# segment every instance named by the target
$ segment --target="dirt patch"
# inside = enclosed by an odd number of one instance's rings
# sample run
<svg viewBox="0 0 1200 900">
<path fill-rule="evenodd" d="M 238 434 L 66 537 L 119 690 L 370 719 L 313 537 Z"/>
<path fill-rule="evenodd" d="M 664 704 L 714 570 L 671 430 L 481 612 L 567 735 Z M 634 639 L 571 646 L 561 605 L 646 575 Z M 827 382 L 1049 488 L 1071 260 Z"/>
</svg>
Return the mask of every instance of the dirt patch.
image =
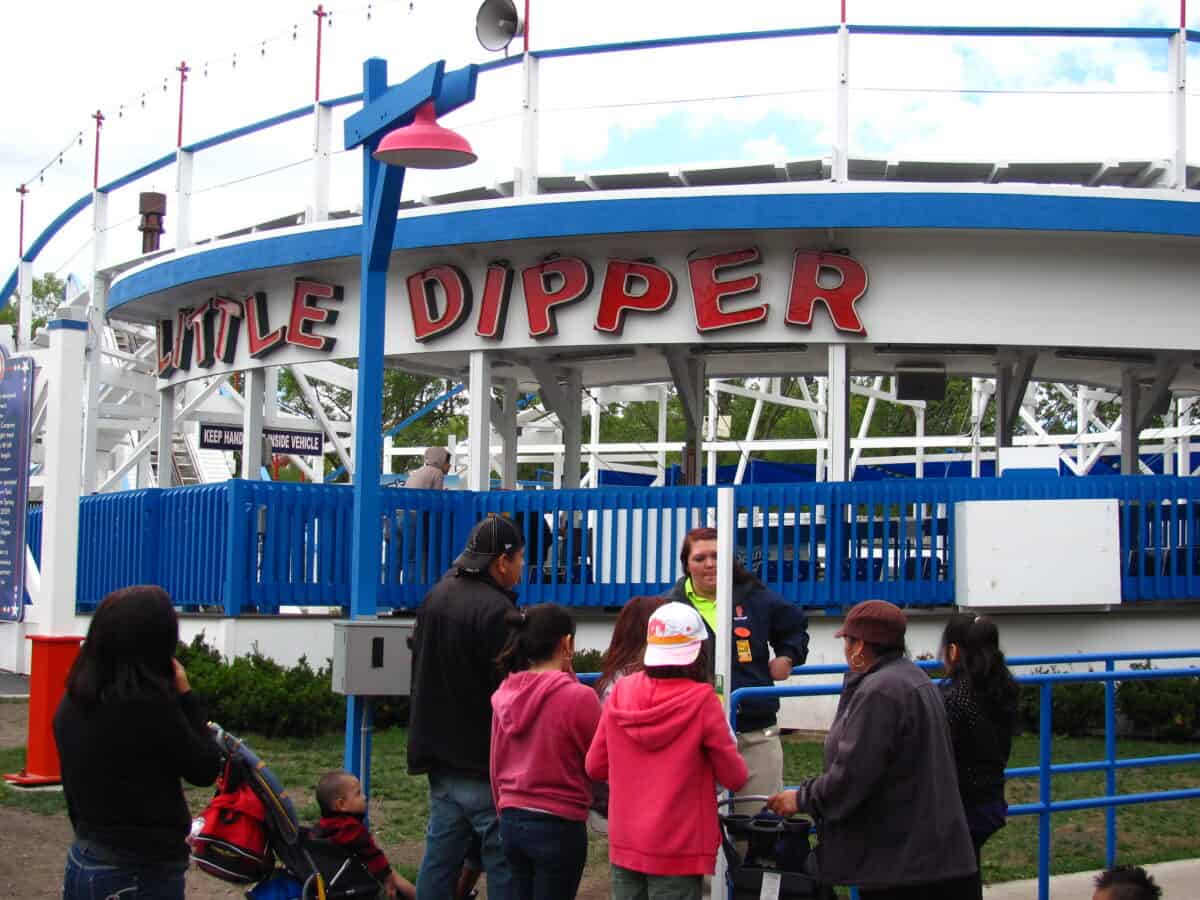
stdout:
<svg viewBox="0 0 1200 900">
<path fill-rule="evenodd" d="M 24 701 L 0 701 L 0 747 L 25 746 L 28 720 L 28 703 Z"/>
</svg>

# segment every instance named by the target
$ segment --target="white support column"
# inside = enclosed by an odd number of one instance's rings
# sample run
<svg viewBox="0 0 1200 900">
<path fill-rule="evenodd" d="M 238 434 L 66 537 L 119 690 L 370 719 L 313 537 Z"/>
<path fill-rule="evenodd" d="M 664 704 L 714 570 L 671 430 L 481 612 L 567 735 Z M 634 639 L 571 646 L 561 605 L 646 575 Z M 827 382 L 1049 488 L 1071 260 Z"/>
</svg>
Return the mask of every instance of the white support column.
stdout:
<svg viewBox="0 0 1200 900">
<path fill-rule="evenodd" d="M 1169 38 L 1168 52 L 1169 106 L 1169 159 L 1170 167 L 1165 177 L 1167 187 L 1182 191 L 1187 190 L 1187 128 L 1186 124 L 1187 102 L 1187 31 L 1181 29 Z"/>
<path fill-rule="evenodd" d="M 314 122 L 312 203 L 305 220 L 310 223 L 327 221 L 329 216 L 330 180 L 333 112 L 331 107 L 318 102 L 314 106 Z"/>
<path fill-rule="evenodd" d="M 599 487 L 599 480 L 600 458 L 599 450 L 601 405 L 594 395 L 589 392 L 590 436 L 589 471 L 590 486 L 594 488 Z"/>
<path fill-rule="evenodd" d="M 532 196 L 538 194 L 538 157 L 539 59 L 526 52 L 523 61 L 522 77 L 523 81 L 521 149 L 520 166 L 516 174 L 514 189 L 517 196 Z"/>
<path fill-rule="evenodd" d="M 193 185 L 193 171 L 194 153 L 179 148 L 176 163 L 175 232 L 176 237 L 175 246 L 176 251 L 184 250 L 192 245 L 190 205 Z"/>
<path fill-rule="evenodd" d="M 490 489 L 491 460 L 490 455 L 492 379 L 489 357 L 485 351 L 477 350 L 469 353 L 469 376 L 468 387 L 469 401 L 468 430 L 469 452 L 467 479 L 467 488 L 472 491 L 486 491 Z"/>
<path fill-rule="evenodd" d="M 106 192 L 93 191 L 93 267 L 91 283 L 91 301 L 88 308 L 89 330 L 86 371 L 87 375 L 83 453 L 83 477 L 82 490 L 85 495 L 95 493 L 97 481 L 97 452 L 100 386 L 109 281 L 100 271 L 107 256 L 107 224 L 108 196 Z"/>
<path fill-rule="evenodd" d="M 1191 457 L 1190 437 L 1183 431 L 1176 443 L 1176 472 L 1180 475 L 1190 475 L 1192 470 L 1190 463 Z M 1182 430 L 1189 428 L 1191 424 L 1193 407 L 1195 403 L 1195 398 L 1180 398 L 1177 402 L 1177 426 Z"/>
<path fill-rule="evenodd" d="M 926 412 L 924 408 L 918 408 L 914 410 L 916 421 L 916 434 L 918 441 L 915 451 L 915 476 L 919 479 L 924 478 L 925 448 L 923 440 L 925 436 L 925 414 Z"/>
<path fill-rule="evenodd" d="M 34 278 L 32 262 L 21 260 L 18 264 L 18 296 L 19 300 L 18 319 L 18 329 L 16 337 L 16 347 L 19 352 L 29 349 L 32 339 L 33 303 L 33 286 Z"/>
<path fill-rule="evenodd" d="M 1076 408 L 1077 428 L 1076 465 L 1081 470 L 1086 458 L 1086 449 L 1082 439 L 1089 432 L 1089 421 L 1090 415 L 1089 402 L 1082 387 L 1076 384 L 1074 395 Z"/>
<path fill-rule="evenodd" d="M 706 484 L 714 486 L 717 482 L 717 451 L 711 447 L 716 443 L 718 432 L 718 420 L 719 414 L 717 380 L 705 380 L 704 389 L 707 394 L 707 437 L 710 447 L 706 455 Z"/>
<path fill-rule="evenodd" d="M 160 488 L 174 487 L 173 440 L 175 425 L 175 406 L 177 385 L 169 385 L 160 388 L 159 397 L 158 431 L 157 440 L 157 481 Z"/>
<path fill-rule="evenodd" d="M 660 385 L 658 389 L 657 410 L 658 414 L 657 429 L 657 438 L 659 447 L 656 453 L 656 464 L 658 471 L 656 485 L 660 486 L 665 485 L 666 475 L 666 451 L 664 445 L 666 441 L 669 403 L 669 389 L 664 385 Z"/>
<path fill-rule="evenodd" d="M 278 408 L 279 390 L 278 386 L 279 376 L 279 367 L 269 367 L 261 370 L 264 374 L 265 380 L 263 409 L 264 423 L 274 423 L 278 415 Z"/>
<path fill-rule="evenodd" d="M 1121 453 L 1121 475 L 1139 474 L 1139 435 L 1137 423 L 1139 416 L 1140 385 L 1135 372 L 1126 368 L 1122 373 L 1120 449 Z"/>
<path fill-rule="evenodd" d="M 849 152 L 849 79 L 850 49 L 848 27 L 844 23 L 840 26 L 837 36 L 837 64 L 838 68 L 836 87 L 836 129 L 832 160 L 832 180 L 836 182 L 845 182 L 849 180 L 848 170 Z"/>
<path fill-rule="evenodd" d="M 266 382 L 265 372 L 261 369 L 251 369 L 243 373 L 243 395 L 244 399 L 243 416 L 243 436 L 240 477 L 247 480 L 260 480 L 263 461 L 263 451 L 264 401 Z"/>
<path fill-rule="evenodd" d="M 716 612 L 717 626 L 715 630 L 714 663 L 716 691 L 728 715 L 729 696 L 732 691 L 730 636 L 732 632 L 733 592 L 733 562 L 736 552 L 735 544 L 736 522 L 735 492 L 733 488 L 724 487 L 717 490 L 717 504 L 715 525 L 717 529 L 717 583 Z M 712 898 L 725 897 L 725 861 L 723 853 L 718 853 L 716 870 L 713 879 Z"/>
<path fill-rule="evenodd" d="M 517 486 L 517 477 L 518 455 L 517 451 L 518 435 L 517 410 L 518 382 L 514 379 L 506 379 L 497 382 L 503 390 L 504 400 L 495 427 L 501 438 L 503 446 L 500 470 L 502 490 L 514 490 Z"/>
<path fill-rule="evenodd" d="M 829 481 L 836 482 L 846 481 L 849 474 L 849 412 L 850 382 L 847 344 L 835 343 L 828 346 L 828 407 Z"/>
<path fill-rule="evenodd" d="M 44 524 L 41 555 L 42 605 L 37 611 L 40 634 L 59 635 L 70 633 L 75 612 L 76 594 L 79 503 L 82 485 L 81 474 L 85 348 L 88 333 L 86 321 L 72 317 L 81 314 L 77 309 L 60 309 L 48 325 L 50 337 L 49 370 L 49 390 L 44 437 Z"/>
<path fill-rule="evenodd" d="M 580 486 L 582 474 L 582 373 L 575 369 L 568 373 L 563 390 L 565 397 L 564 409 L 559 414 L 564 446 L 564 453 L 561 464 L 561 488 L 574 489 Z M 556 463 L 556 474 L 560 471 Z"/>
<path fill-rule="evenodd" d="M 817 437 L 824 441 L 828 433 L 827 378 L 817 377 L 816 382 L 816 401 L 822 412 L 818 413 L 819 424 L 816 429 Z M 815 481 L 820 482 L 828 481 L 826 444 L 822 443 L 816 450 L 815 461 Z"/>
</svg>

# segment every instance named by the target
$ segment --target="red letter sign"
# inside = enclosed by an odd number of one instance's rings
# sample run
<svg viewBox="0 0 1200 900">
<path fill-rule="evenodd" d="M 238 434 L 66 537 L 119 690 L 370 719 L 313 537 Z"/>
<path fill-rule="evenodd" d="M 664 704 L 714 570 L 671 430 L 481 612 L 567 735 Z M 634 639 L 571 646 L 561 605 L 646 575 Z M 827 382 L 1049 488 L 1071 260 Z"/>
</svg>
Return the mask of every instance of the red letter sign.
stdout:
<svg viewBox="0 0 1200 900">
<path fill-rule="evenodd" d="M 414 329 L 414 337 L 419 343 L 454 330 L 465 320 L 471 311 L 472 301 L 471 287 L 464 274 L 458 268 L 448 265 L 438 265 L 412 275 L 406 280 Z M 435 287 L 440 287 L 446 298 L 446 304 L 442 314 L 438 314 Z"/>
<path fill-rule="evenodd" d="M 675 298 L 676 284 L 672 273 L 657 265 L 638 261 L 610 260 L 607 265 L 602 287 L 601 300 L 594 327 L 597 331 L 620 335 L 623 329 L 625 310 L 652 312 L 659 312 L 668 308 Z"/>
<path fill-rule="evenodd" d="M 158 321 L 156 330 L 157 340 L 157 376 L 161 378 L 169 377 L 175 370 L 174 359 L 173 322 L 168 319 Z"/>
<path fill-rule="evenodd" d="M 788 308 L 785 321 L 788 325 L 811 326 L 815 305 L 818 301 L 824 303 L 837 330 L 854 333 L 864 336 L 868 333 L 856 313 L 854 303 L 866 293 L 868 280 L 865 268 L 853 258 L 839 254 L 805 251 L 798 251 L 795 256 Z M 823 288 L 818 281 L 822 270 L 835 271 L 840 277 L 840 283 L 834 288 Z"/>
<path fill-rule="evenodd" d="M 503 339 L 514 274 L 507 262 L 493 262 L 488 265 L 485 280 L 476 334 L 487 339 L 499 340 Z"/>
<path fill-rule="evenodd" d="M 758 292 L 761 277 L 757 274 L 725 281 L 718 280 L 717 275 L 723 269 L 759 261 L 760 255 L 757 247 L 689 260 L 689 270 L 694 302 L 697 330 L 701 333 L 763 321 L 767 318 L 768 308 L 766 304 L 735 311 L 724 311 L 721 306 L 722 298 Z"/>
<path fill-rule="evenodd" d="M 247 330 L 248 353 L 253 360 L 266 356 L 281 347 L 286 339 L 287 325 L 270 332 L 267 309 L 267 295 L 263 292 L 257 292 L 242 301 Z"/>
<path fill-rule="evenodd" d="M 538 338 L 558 334 L 554 308 L 582 299 L 592 288 L 592 271 L 586 262 L 577 258 L 566 257 L 550 260 L 523 270 L 522 274 L 524 291 L 531 337 Z M 552 280 L 561 281 L 557 286 L 552 285 Z"/>
<path fill-rule="evenodd" d="M 209 301 L 217 314 L 217 325 L 215 331 L 215 356 L 227 364 L 233 364 L 236 353 L 238 336 L 243 315 L 243 306 L 238 301 L 218 296 Z"/>
<path fill-rule="evenodd" d="M 343 300 L 343 291 L 341 287 L 298 278 L 295 284 L 290 319 L 285 339 L 290 344 L 318 351 L 329 352 L 337 339 L 331 336 L 319 336 L 312 333 L 313 325 L 319 323 L 335 324 L 339 311 L 321 308 L 317 303 L 321 299 Z"/>
<path fill-rule="evenodd" d="M 211 307 L 210 302 L 205 302 L 193 311 L 187 318 L 187 327 L 191 330 L 194 360 L 196 365 L 203 368 L 210 368 L 214 361 L 212 334 Z"/>
</svg>

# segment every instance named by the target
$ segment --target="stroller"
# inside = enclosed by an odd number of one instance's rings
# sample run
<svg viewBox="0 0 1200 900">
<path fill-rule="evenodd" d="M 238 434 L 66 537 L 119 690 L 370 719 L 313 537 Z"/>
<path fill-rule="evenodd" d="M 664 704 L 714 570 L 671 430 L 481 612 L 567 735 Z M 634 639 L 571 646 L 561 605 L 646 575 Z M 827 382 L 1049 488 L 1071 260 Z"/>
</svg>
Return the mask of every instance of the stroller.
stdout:
<svg viewBox="0 0 1200 900">
<path fill-rule="evenodd" d="M 266 852 L 269 870 L 246 895 L 255 900 L 284 900 L 298 896 L 304 900 L 351 900 L 355 898 L 373 898 L 380 893 L 380 885 L 353 853 L 334 843 L 315 837 L 312 830 L 300 824 L 294 805 L 286 791 L 273 773 L 243 742 L 211 722 L 209 727 L 228 764 L 218 793 L 245 783 L 265 808 Z M 210 867 L 200 866 L 213 875 Z"/>
<path fill-rule="evenodd" d="M 720 814 L 721 842 L 726 864 L 726 881 L 730 900 L 757 900 L 768 897 L 783 900 L 836 900 L 837 895 L 832 886 L 821 882 L 812 872 L 809 839 L 813 822 L 806 817 L 791 817 L 784 819 L 765 810 L 754 816 L 730 812 Z M 768 798 L 762 795 L 740 795 L 720 801 L 718 807 L 732 806 L 735 802 L 754 801 L 765 802 Z M 739 845 L 746 847 L 744 855 L 738 849 Z"/>
</svg>

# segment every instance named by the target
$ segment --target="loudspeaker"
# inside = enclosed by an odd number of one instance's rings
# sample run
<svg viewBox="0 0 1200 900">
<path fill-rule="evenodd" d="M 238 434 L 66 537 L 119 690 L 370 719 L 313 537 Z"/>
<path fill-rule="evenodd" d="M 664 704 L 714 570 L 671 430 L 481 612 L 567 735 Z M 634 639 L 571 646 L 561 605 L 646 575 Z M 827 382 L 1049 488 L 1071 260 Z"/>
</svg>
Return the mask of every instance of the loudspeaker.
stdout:
<svg viewBox="0 0 1200 900">
<path fill-rule="evenodd" d="M 898 367 L 896 371 L 896 395 L 898 400 L 921 401 L 942 401 L 945 396 L 947 380 L 944 368 L 932 366 L 912 366 L 910 367 Z"/>
<path fill-rule="evenodd" d="M 511 0 L 484 0 L 477 13 L 476 26 L 477 38 L 482 47 L 490 51 L 505 50 L 514 37 L 524 34 L 524 23 L 522 15 Z"/>
</svg>

